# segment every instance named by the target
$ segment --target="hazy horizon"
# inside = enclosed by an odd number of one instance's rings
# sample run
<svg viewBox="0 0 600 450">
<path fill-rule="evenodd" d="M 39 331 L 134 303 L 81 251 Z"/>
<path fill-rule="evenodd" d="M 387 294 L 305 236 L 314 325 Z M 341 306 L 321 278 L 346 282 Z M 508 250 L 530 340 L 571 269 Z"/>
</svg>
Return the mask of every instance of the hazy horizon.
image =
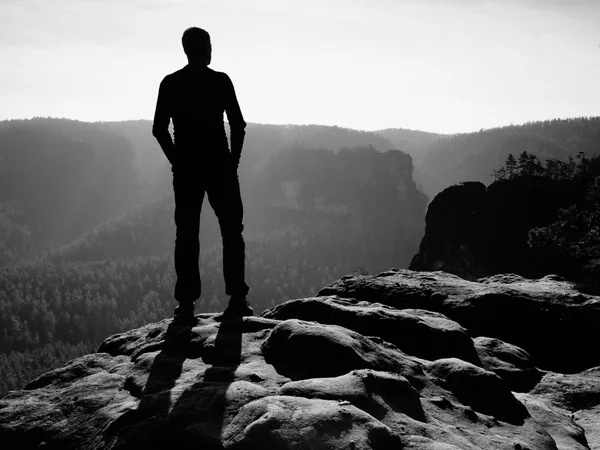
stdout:
<svg viewBox="0 0 600 450">
<path fill-rule="evenodd" d="M 198 25 L 211 33 L 214 52 L 211 68 L 229 73 L 233 80 L 246 121 L 265 124 L 325 125 L 371 131 L 388 128 L 401 128 L 439 133 L 461 133 L 534 121 L 599 116 L 600 94 L 597 84 L 600 74 L 600 3 L 592 0 L 566 1 L 525 1 L 429 0 L 425 2 L 382 0 L 280 2 L 261 0 L 249 5 L 239 0 L 208 2 L 145 0 L 83 0 L 78 2 L 29 0 L 0 1 L 0 55 L 4 62 L 0 77 L 0 120 L 39 117 L 66 118 L 90 122 L 152 119 L 160 79 L 187 64 L 179 41 L 184 28 Z"/>
<path fill-rule="evenodd" d="M 366 129 L 347 127 L 341 125 L 333 124 L 303 123 L 269 123 L 265 122 L 247 121 L 248 125 L 271 126 L 305 126 L 309 127 L 314 126 L 335 127 L 362 132 L 375 132 L 388 130 L 401 129 L 407 131 L 422 132 L 441 135 L 451 135 L 468 134 L 476 132 L 513 126 L 521 126 L 530 123 L 539 123 L 554 120 L 592 119 L 600 116 L 599 114 L 594 116 L 581 116 L 559 117 L 515 123 L 501 124 L 485 128 L 474 130 L 442 133 L 434 130 L 427 130 L 403 127 L 399 126 L 383 128 Z M 86 120 L 68 117 L 38 116 L 30 116 L 26 117 L 1 118 L 0 122 L 9 121 L 23 121 L 40 119 L 49 120 L 71 120 L 91 124 L 114 123 L 120 123 L 144 121 L 152 122 L 152 118 L 134 118 L 115 120 L 108 119 L 96 120 Z"/>
</svg>

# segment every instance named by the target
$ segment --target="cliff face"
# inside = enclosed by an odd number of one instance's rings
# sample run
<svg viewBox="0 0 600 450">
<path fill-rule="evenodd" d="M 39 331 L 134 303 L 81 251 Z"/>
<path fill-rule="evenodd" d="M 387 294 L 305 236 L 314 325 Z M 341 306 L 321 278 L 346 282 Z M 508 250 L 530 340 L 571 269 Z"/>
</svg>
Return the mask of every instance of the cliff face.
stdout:
<svg viewBox="0 0 600 450">
<path fill-rule="evenodd" d="M 343 149 L 336 153 L 326 150 L 299 148 L 280 153 L 272 158 L 263 169 L 262 195 L 255 202 L 280 211 L 293 211 L 298 218 L 295 223 L 303 223 L 310 233 L 323 235 L 331 231 L 334 239 L 346 237 L 346 249 L 357 247 L 355 260 L 363 260 L 365 265 L 382 271 L 391 265 L 406 267 L 415 251 L 423 231 L 424 214 L 428 198 L 418 190 L 413 179 L 413 164 L 411 156 L 398 150 L 380 152 L 371 147 L 350 149 Z"/>
<path fill-rule="evenodd" d="M 197 314 L 195 324 L 178 323 L 168 319 L 108 338 L 97 351 L 33 380 L 24 390 L 12 392 L 0 399 L 0 441 L 5 449 L 127 449 L 132 448 L 277 449 L 537 449 L 588 449 L 600 446 L 600 372 L 598 355 L 588 350 L 599 340 L 600 298 L 579 293 L 568 283 L 551 276 L 532 281 L 516 276 L 499 276 L 472 282 L 441 272 L 428 273 L 394 270 L 375 276 L 348 276 L 324 288 L 317 297 L 292 300 L 266 311 L 262 316 L 222 322 L 219 314 Z"/>
<path fill-rule="evenodd" d="M 435 197 L 429 206 L 426 216 L 425 235 L 409 267 L 413 270 L 443 270 L 472 280 L 482 276 L 503 273 L 514 273 L 531 277 L 538 277 L 548 273 L 571 275 L 564 262 L 549 259 L 542 253 L 528 247 L 528 231 L 535 227 L 547 225 L 557 219 L 558 209 L 582 202 L 585 196 L 585 185 L 568 180 L 556 180 L 548 178 L 523 176 L 513 179 L 494 182 L 487 189 L 481 182 L 466 182 L 447 188 Z"/>
</svg>

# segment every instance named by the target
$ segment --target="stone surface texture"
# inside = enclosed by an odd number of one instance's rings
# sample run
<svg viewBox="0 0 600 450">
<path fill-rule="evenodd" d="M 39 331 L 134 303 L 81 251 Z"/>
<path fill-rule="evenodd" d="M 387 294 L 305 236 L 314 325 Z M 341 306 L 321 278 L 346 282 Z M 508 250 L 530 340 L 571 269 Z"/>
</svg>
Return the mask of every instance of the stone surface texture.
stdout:
<svg viewBox="0 0 600 450">
<path fill-rule="evenodd" d="M 219 314 L 198 314 L 192 324 L 168 319 L 106 338 L 95 354 L 87 355 L 33 380 L 23 390 L 10 392 L 0 399 L 0 440 L 3 449 L 284 449 L 425 449 L 429 450 L 484 449 L 523 450 L 600 449 L 600 362 L 598 358 L 600 298 L 579 293 L 571 284 L 551 275 L 534 281 L 508 274 L 470 282 L 448 273 L 393 270 L 374 276 L 348 276 L 324 288 L 317 297 L 291 300 L 264 312 L 263 316 L 223 321 Z"/>
</svg>

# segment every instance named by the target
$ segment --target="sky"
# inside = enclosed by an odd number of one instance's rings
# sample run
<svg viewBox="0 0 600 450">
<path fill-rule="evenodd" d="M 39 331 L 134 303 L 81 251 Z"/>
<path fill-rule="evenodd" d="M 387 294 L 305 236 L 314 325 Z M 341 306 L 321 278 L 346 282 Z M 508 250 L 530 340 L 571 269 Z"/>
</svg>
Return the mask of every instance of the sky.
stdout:
<svg viewBox="0 0 600 450">
<path fill-rule="evenodd" d="M 188 63 L 181 47 L 181 36 L 186 27 L 197 26 L 210 32 L 214 54 L 210 68 L 230 74 L 246 121 L 279 124 L 321 124 L 368 130 L 396 127 L 446 133 L 463 132 L 546 119 L 600 115 L 600 0 L 100 0 L 0 0 L 0 120 L 40 116 L 63 117 L 87 121 L 152 119 L 158 87 L 163 77 Z"/>
</svg>

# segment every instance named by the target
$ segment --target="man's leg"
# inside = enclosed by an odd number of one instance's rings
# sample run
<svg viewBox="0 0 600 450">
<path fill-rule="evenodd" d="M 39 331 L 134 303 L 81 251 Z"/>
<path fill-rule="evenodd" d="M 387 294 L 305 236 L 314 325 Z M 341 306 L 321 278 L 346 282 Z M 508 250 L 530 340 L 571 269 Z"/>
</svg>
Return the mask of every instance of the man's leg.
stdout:
<svg viewBox="0 0 600 450">
<path fill-rule="evenodd" d="M 209 201 L 218 219 L 221 231 L 223 247 L 223 270 L 227 295 L 238 298 L 244 298 L 250 289 L 245 281 L 245 243 L 243 237 L 243 208 L 238 177 L 234 168 L 224 164 L 221 171 L 217 170 L 213 178 L 206 188 Z"/>
<path fill-rule="evenodd" d="M 201 286 L 199 268 L 199 237 L 200 215 L 204 194 L 204 190 L 198 180 L 197 175 L 177 172 L 173 176 L 173 183 L 175 198 L 175 216 L 176 234 L 174 259 L 175 263 L 175 271 L 177 276 L 174 297 L 181 304 L 191 304 L 199 298 L 201 293 Z"/>
</svg>

